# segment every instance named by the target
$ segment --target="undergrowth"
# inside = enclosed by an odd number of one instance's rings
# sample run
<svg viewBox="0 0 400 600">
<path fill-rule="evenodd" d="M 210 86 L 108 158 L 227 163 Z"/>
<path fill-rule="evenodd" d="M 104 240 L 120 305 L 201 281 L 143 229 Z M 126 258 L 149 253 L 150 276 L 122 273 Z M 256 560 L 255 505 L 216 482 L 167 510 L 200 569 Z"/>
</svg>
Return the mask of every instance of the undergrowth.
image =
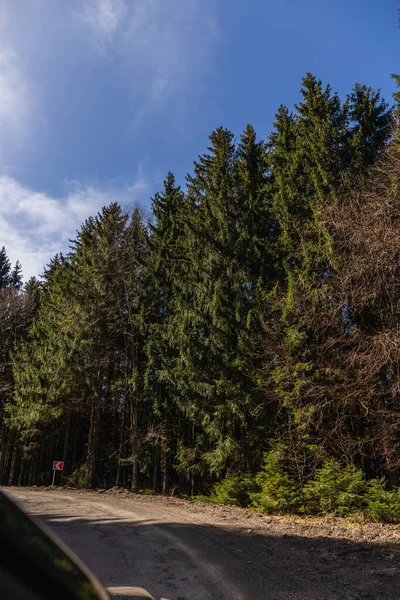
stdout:
<svg viewBox="0 0 400 600">
<path fill-rule="evenodd" d="M 400 488 L 388 489 L 384 479 L 374 479 L 367 481 L 362 471 L 354 466 L 344 465 L 333 459 L 327 459 L 314 472 L 313 476 L 302 486 L 282 468 L 278 447 L 265 455 L 263 469 L 256 475 L 236 475 L 226 478 L 215 484 L 211 496 L 197 496 L 198 500 L 255 509 L 259 512 L 282 515 L 287 514 L 312 515 L 332 514 L 336 516 L 353 518 L 360 515 L 367 519 L 385 523 L 400 523 Z"/>
</svg>

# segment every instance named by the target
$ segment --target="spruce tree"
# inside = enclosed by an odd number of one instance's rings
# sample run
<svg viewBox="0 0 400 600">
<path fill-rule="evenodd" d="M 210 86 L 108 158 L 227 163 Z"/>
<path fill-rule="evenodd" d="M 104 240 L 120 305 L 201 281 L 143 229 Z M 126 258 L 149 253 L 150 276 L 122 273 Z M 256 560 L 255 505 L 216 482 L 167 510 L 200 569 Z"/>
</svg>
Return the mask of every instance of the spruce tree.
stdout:
<svg viewBox="0 0 400 600">
<path fill-rule="evenodd" d="M 13 269 L 10 276 L 10 285 L 16 289 L 20 289 L 21 288 L 23 283 L 22 272 L 22 268 L 21 264 L 19 260 L 17 260 Z"/>
<path fill-rule="evenodd" d="M 376 464 L 383 458 L 393 464 L 397 452 L 396 358 L 397 204 L 398 155 L 390 137 L 391 113 L 379 93 L 359 84 L 344 101 L 309 73 L 302 81 L 301 99 L 291 112 L 282 105 L 277 112 L 273 131 L 265 145 L 249 124 L 237 142 L 230 131 L 221 127 L 212 133 L 208 150 L 196 160 L 183 192 L 170 172 L 152 203 L 154 220 L 145 225 L 139 208 L 127 214 L 115 203 L 84 222 L 66 255 L 56 255 L 45 269 L 40 281 L 30 280 L 23 290 L 19 262 L 12 271 L 5 249 L 0 250 L 0 440 L 0 470 L 3 482 L 40 483 L 54 458 L 64 457 L 69 484 L 80 486 L 122 485 L 136 491 L 143 487 L 166 492 L 170 484 L 189 494 L 210 489 L 216 478 L 258 471 L 265 451 L 279 443 L 279 465 L 302 483 L 324 452 L 342 457 L 358 448 L 358 459 L 368 471 L 387 468 Z M 355 192 L 376 157 L 380 159 L 371 184 L 361 195 Z M 365 378 L 357 372 L 354 351 L 363 363 Z"/>
<path fill-rule="evenodd" d="M 176 426 L 179 403 L 175 402 L 178 390 L 174 384 L 172 374 L 176 353 L 173 342 L 175 331 L 171 324 L 176 304 L 175 288 L 182 272 L 184 233 L 182 222 L 182 213 L 184 209 L 185 197 L 179 186 L 175 185 L 175 179 L 172 173 L 168 173 L 162 192 L 155 195 L 152 204 L 154 223 L 150 223 L 150 234 L 147 240 L 146 267 L 146 288 L 147 304 L 150 309 L 146 351 L 148 362 L 146 380 L 146 385 L 153 398 L 153 410 L 159 421 L 160 436 L 154 439 L 156 456 L 160 447 L 162 456 L 156 457 L 155 462 L 161 461 L 163 474 L 162 490 L 166 493 L 171 479 L 171 453 L 176 451 L 176 442 L 171 440 L 180 436 Z M 157 490 L 161 487 L 156 475 L 161 469 L 154 465 L 155 474 L 153 487 Z"/>
<path fill-rule="evenodd" d="M 87 453 L 81 459 L 80 485 L 94 486 L 100 475 L 99 456 L 108 449 L 100 446 L 101 439 L 106 439 L 106 431 L 115 416 L 116 406 L 122 407 L 131 433 L 131 447 L 138 448 L 139 427 L 136 407 L 142 393 L 140 380 L 143 361 L 137 358 L 138 349 L 144 345 L 138 335 L 137 315 L 141 310 L 135 298 L 141 289 L 141 283 L 135 280 L 135 238 L 136 218 L 128 227 L 128 216 L 123 213 L 117 204 L 105 208 L 97 217 L 88 219 L 80 230 L 67 258 L 57 256 L 46 270 L 46 279 L 38 318 L 32 327 L 30 341 L 18 348 L 16 355 L 16 402 L 11 411 L 11 419 L 14 425 L 28 432 L 40 423 L 60 428 L 70 421 L 71 412 L 80 415 L 87 427 Z M 134 473 L 130 478 L 136 488 L 137 457 L 133 451 L 130 458 Z"/>
<path fill-rule="evenodd" d="M 10 284 L 10 280 L 11 264 L 9 259 L 7 255 L 4 245 L 0 250 L 0 289 L 6 289 Z"/>
<path fill-rule="evenodd" d="M 205 468 L 215 473 L 244 466 L 243 446 L 253 372 L 243 352 L 244 345 L 241 333 L 245 328 L 252 304 L 251 281 L 256 282 L 261 263 L 260 241 L 255 230 L 256 213 L 261 214 L 260 205 L 262 195 L 256 188 L 262 177 L 262 148 L 256 144 L 251 129 L 243 139 L 242 158 L 242 176 L 240 180 L 238 153 L 231 132 L 220 127 L 210 137 L 209 151 L 195 162 L 193 175 L 188 177 L 187 205 L 185 214 L 186 238 L 186 255 L 181 279 L 177 286 L 177 311 L 174 317 L 178 355 L 175 372 L 178 386 L 185 401 L 183 408 L 197 430 L 191 442 L 198 469 Z M 248 263 L 247 242 L 257 248 L 259 264 L 255 266 L 256 256 Z M 207 441 L 202 461 L 196 449 L 203 435 Z M 244 193 L 245 185 L 253 190 L 253 199 Z M 244 218 L 243 201 L 248 203 L 248 214 Z"/>
<path fill-rule="evenodd" d="M 393 114 L 388 105 L 382 98 L 379 91 L 375 92 L 369 87 L 360 84 L 356 84 L 348 99 L 350 124 L 349 165 L 350 176 L 361 173 L 373 164 L 381 151 L 386 145 L 390 135 L 393 122 Z"/>
<path fill-rule="evenodd" d="M 302 453 L 309 432 L 301 425 L 307 420 L 310 408 L 303 400 L 302 389 L 313 382 L 316 346 L 311 336 L 310 315 L 317 311 L 323 290 L 331 285 L 336 275 L 336 263 L 330 230 L 327 224 L 327 212 L 334 206 L 341 191 L 363 172 L 386 144 L 389 135 L 390 113 L 378 94 L 363 86 L 356 86 L 351 96 L 343 103 L 331 90 L 330 85 L 325 86 L 310 73 L 302 80 L 301 101 L 296 105 L 294 115 L 282 106 L 276 117 L 275 130 L 269 139 L 268 160 L 270 166 L 275 216 L 281 232 L 278 247 L 281 264 L 286 276 L 277 290 L 276 306 L 280 327 L 272 327 L 273 339 L 266 337 L 266 347 L 274 347 L 280 363 L 271 374 L 283 409 L 280 413 L 285 424 L 282 429 L 285 441 L 292 448 L 297 446 Z M 276 331 L 283 343 L 276 345 Z M 298 435 L 297 442 L 293 445 L 293 438 Z"/>
</svg>

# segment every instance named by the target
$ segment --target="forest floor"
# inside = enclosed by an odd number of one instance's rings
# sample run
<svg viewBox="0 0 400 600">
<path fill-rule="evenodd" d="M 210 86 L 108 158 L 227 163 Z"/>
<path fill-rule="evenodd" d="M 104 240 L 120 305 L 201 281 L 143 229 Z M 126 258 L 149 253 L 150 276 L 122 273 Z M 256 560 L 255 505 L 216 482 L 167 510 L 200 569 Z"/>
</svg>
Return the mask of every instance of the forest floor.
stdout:
<svg viewBox="0 0 400 600">
<path fill-rule="evenodd" d="M 158 600 L 249 600 L 254 599 L 277 600 L 400 600 L 400 525 L 385 525 L 374 523 L 356 524 L 346 520 L 330 517 L 308 519 L 296 517 L 269 517 L 235 507 L 219 506 L 171 497 L 135 495 L 123 490 L 80 491 L 62 488 L 3 488 L 29 513 L 41 517 L 118 597 L 152 598 Z"/>
</svg>

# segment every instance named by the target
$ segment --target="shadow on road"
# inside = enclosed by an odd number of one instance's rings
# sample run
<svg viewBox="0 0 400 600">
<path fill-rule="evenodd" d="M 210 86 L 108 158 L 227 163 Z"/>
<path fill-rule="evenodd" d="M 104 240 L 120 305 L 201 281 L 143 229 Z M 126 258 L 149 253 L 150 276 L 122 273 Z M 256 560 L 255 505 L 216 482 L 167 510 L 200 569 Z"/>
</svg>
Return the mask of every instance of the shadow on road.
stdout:
<svg viewBox="0 0 400 600">
<path fill-rule="evenodd" d="M 88 566 L 106 586 L 111 588 L 122 597 L 129 597 L 129 588 L 138 588 L 130 597 L 159 600 L 233 600 L 237 599 L 294 600 L 400 600 L 400 548 L 398 544 L 384 544 L 351 541 L 326 537 L 310 538 L 293 535 L 270 536 L 244 529 L 153 520 L 132 521 L 121 518 L 83 518 L 60 514 L 40 515 L 50 526 Z M 225 579 L 233 583 L 233 592 L 219 585 Z"/>
</svg>

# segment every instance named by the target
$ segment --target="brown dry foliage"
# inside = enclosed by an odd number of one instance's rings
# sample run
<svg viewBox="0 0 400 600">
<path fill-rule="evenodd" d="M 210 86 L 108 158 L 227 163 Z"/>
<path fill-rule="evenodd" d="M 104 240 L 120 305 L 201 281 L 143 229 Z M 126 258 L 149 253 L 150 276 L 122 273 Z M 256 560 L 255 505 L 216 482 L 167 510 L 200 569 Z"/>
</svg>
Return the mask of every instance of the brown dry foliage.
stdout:
<svg viewBox="0 0 400 600">
<path fill-rule="evenodd" d="M 400 154 L 397 145 L 391 144 L 363 182 L 334 201 L 327 201 L 324 212 L 324 222 L 320 224 L 331 236 L 335 268 L 330 268 L 323 278 L 311 276 L 308 284 L 299 286 L 296 302 L 301 308 L 302 329 L 307 333 L 307 341 L 302 351 L 302 358 L 313 365 L 298 395 L 292 402 L 292 407 L 301 417 L 301 435 L 306 435 L 307 443 L 316 443 L 329 454 L 348 462 L 356 462 L 371 474 L 387 473 L 395 483 L 400 472 L 400 341 L 399 318 L 400 296 Z M 290 364 L 289 351 L 286 351 L 286 364 Z"/>
</svg>

